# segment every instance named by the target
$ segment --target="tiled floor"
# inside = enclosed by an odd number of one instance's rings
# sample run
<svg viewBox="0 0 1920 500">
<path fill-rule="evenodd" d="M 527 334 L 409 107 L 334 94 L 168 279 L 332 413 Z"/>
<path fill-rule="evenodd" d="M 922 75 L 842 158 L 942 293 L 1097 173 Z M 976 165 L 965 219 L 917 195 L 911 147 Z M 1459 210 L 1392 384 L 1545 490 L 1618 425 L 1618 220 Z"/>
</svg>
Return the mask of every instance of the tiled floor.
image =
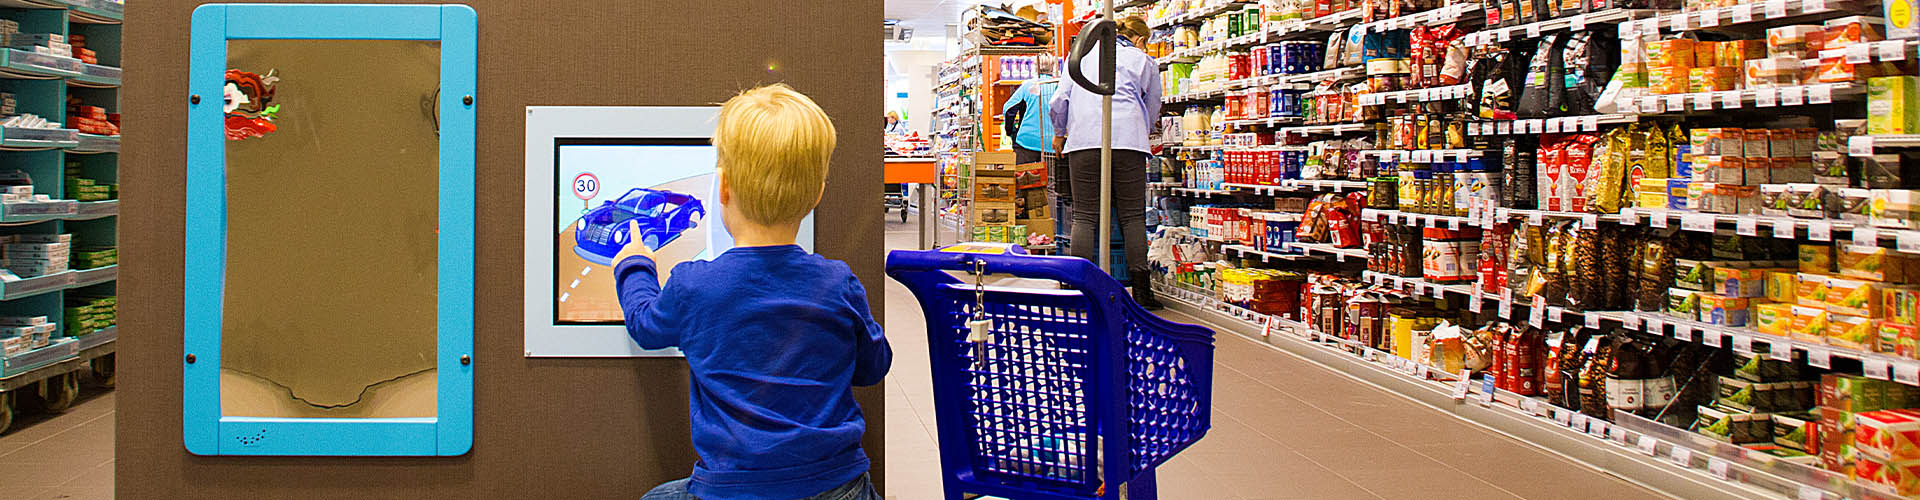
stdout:
<svg viewBox="0 0 1920 500">
<path fill-rule="evenodd" d="M 1570 499 L 1581 498 L 1652 499 L 1663 495 L 1405 399 L 1269 347 L 1227 333 L 1216 338 L 1213 428 L 1204 439 L 1163 466 L 1159 474 L 1162 499 Z M 909 291 L 890 279 L 886 285 L 888 331 L 896 356 L 888 382 L 887 498 L 900 500 L 941 499 L 924 320 Z M 910 249 L 916 242 L 912 226 L 889 223 L 888 245 Z M 1168 318 L 1186 322 L 1178 313 L 1167 313 Z"/>
<path fill-rule="evenodd" d="M 83 383 L 79 400 L 62 414 L 21 412 L 8 433 L 0 437 L 0 471 L 0 498 L 27 500 L 71 499 L 78 500 L 105 500 L 113 498 L 114 437 L 115 399 L 113 391 Z"/>
</svg>

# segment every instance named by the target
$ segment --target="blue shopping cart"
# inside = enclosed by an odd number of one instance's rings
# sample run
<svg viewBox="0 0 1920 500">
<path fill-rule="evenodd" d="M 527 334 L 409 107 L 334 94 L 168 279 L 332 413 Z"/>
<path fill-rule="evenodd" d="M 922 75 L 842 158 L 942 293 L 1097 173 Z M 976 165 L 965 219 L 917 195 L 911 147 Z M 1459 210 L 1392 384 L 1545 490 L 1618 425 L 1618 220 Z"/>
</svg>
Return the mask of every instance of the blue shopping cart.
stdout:
<svg viewBox="0 0 1920 500">
<path fill-rule="evenodd" d="M 892 251 L 887 258 L 886 273 L 914 292 L 926 316 L 945 498 L 952 500 L 984 495 L 1014 499 L 1153 499 L 1154 468 L 1202 437 L 1210 426 L 1213 332 L 1207 328 L 1164 321 L 1138 307 L 1120 284 L 1085 259 L 1026 255 L 1019 246 L 970 243 L 932 251 Z M 983 284 L 989 274 L 1058 281 L 1067 288 L 1016 288 Z M 952 271 L 970 275 L 970 283 L 955 277 Z"/>
</svg>

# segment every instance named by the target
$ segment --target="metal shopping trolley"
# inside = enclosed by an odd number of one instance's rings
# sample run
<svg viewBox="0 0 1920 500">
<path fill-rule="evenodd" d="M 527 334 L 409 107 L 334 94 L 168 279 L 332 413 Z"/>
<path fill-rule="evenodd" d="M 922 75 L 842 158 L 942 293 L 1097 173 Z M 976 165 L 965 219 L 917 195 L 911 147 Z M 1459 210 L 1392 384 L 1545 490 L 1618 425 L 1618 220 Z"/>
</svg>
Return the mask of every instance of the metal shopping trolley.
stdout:
<svg viewBox="0 0 1920 500">
<path fill-rule="evenodd" d="M 1014 499 L 1155 499 L 1154 468 L 1204 436 L 1210 426 L 1213 332 L 1206 328 L 1165 321 L 1137 307 L 1123 287 L 1087 259 L 1030 255 L 1016 245 L 969 243 L 932 251 L 895 250 L 888 255 L 886 272 L 914 293 L 926 316 L 944 491 L 948 500 L 984 495 Z M 1066 287 L 1022 288 L 984 284 L 987 274 L 1056 281 Z M 965 282 L 950 272 L 970 274 Z"/>
</svg>

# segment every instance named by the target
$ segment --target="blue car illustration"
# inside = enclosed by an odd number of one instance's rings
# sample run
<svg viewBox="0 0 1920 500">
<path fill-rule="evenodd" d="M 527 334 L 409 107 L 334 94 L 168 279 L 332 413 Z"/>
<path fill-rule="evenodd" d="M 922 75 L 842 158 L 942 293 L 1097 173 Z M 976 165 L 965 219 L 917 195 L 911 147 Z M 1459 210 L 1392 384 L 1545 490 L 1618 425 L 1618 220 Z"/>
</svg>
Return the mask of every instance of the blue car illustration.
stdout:
<svg viewBox="0 0 1920 500">
<path fill-rule="evenodd" d="M 577 222 L 575 253 L 586 260 L 603 265 L 612 265 L 612 259 L 626 244 L 636 238 L 650 249 L 656 250 L 680 237 L 682 233 L 697 226 L 699 220 L 705 217 L 706 211 L 701 201 L 691 195 L 636 187 L 614 201 L 606 202 L 583 215 Z M 639 235 L 629 234 L 628 220 L 638 221 Z"/>
</svg>

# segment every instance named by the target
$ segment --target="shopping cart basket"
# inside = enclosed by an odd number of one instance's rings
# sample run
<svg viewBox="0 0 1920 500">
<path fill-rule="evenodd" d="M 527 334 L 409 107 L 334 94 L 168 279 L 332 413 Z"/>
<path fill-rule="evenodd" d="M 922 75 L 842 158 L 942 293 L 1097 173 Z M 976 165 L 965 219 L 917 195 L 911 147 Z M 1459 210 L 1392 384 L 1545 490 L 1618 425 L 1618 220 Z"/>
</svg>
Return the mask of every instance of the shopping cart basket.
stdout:
<svg viewBox="0 0 1920 500">
<path fill-rule="evenodd" d="M 1202 437 L 1210 426 L 1213 332 L 1207 328 L 1164 321 L 1138 307 L 1120 284 L 1083 258 L 1028 256 L 1017 246 L 974 243 L 932 251 L 892 251 L 887 258 L 887 274 L 914 292 L 926 317 L 945 498 L 957 500 L 976 494 L 1015 499 L 1153 499 L 1154 468 Z M 1018 288 L 983 284 L 988 274 L 1057 281 L 1066 288 Z M 949 272 L 971 274 L 965 282 Z"/>
</svg>

